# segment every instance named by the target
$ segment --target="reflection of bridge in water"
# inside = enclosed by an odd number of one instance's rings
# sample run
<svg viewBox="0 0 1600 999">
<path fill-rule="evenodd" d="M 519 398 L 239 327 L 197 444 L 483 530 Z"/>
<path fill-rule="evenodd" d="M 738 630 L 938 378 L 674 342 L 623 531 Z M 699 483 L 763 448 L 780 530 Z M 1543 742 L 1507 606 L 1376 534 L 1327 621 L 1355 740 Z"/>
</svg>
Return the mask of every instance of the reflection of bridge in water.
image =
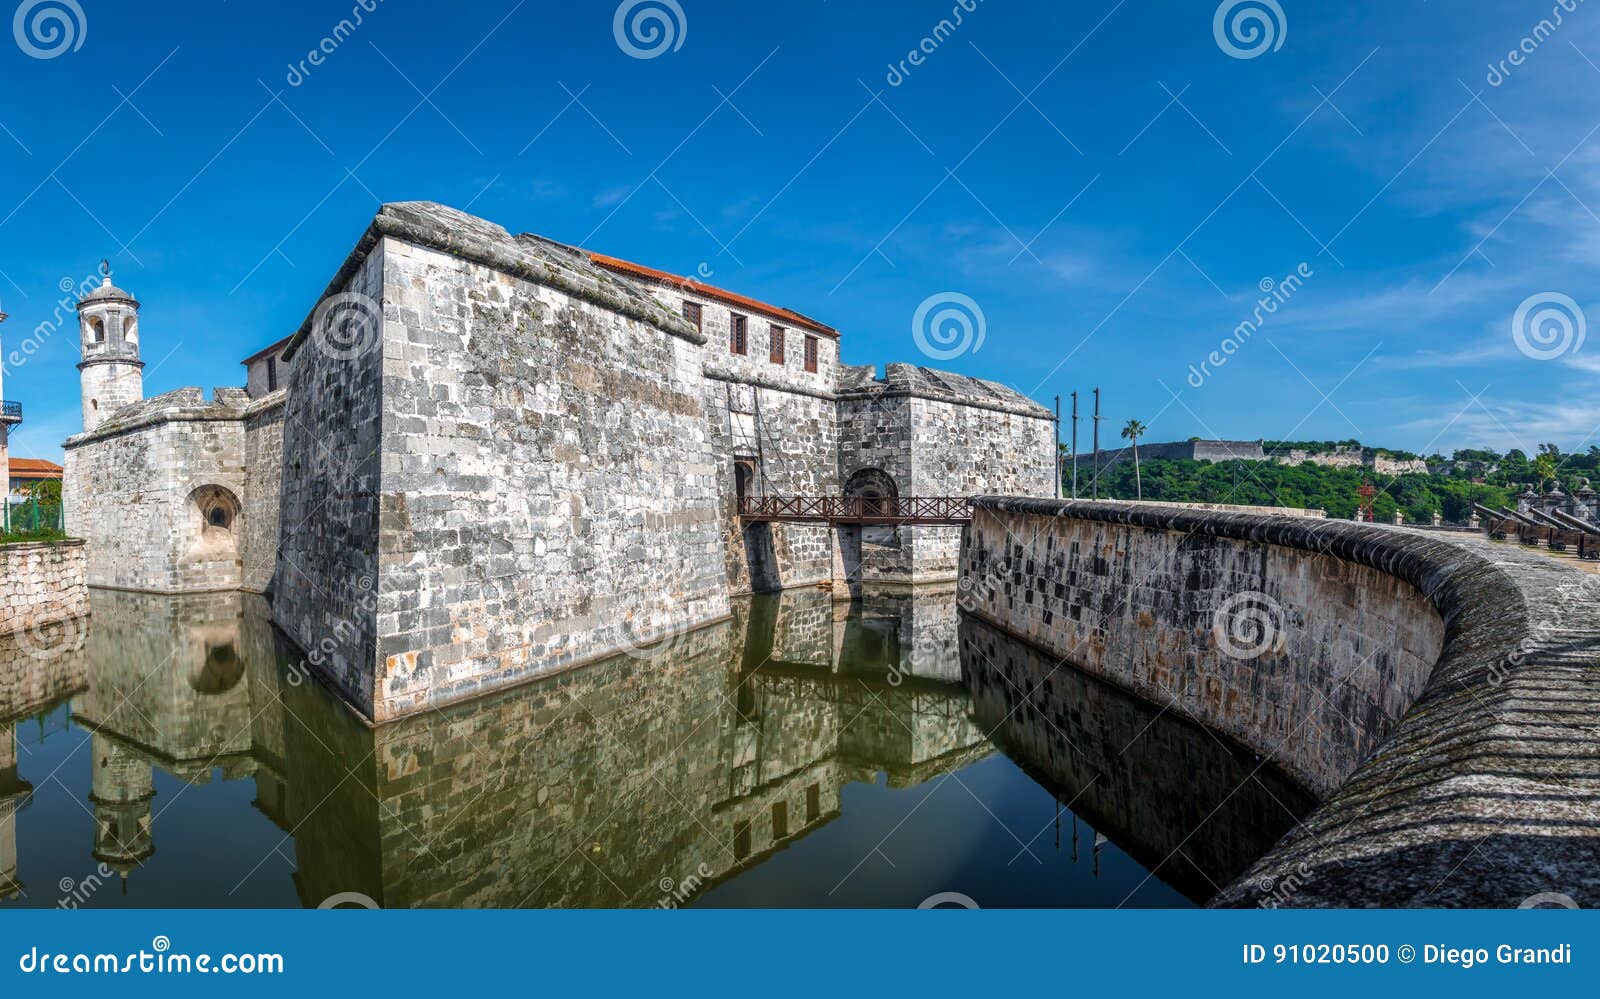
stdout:
<svg viewBox="0 0 1600 999">
<path fill-rule="evenodd" d="M 339 893 L 359 892 L 386 906 L 645 906 L 686 902 L 838 818 L 844 787 L 885 773 L 890 787 L 912 787 L 960 770 L 995 752 L 989 733 L 1061 800 L 1193 898 L 1204 898 L 1267 847 L 1288 820 L 1270 796 L 1298 807 L 1292 787 L 1251 784 L 1229 797 L 1243 760 L 1202 731 L 1176 725 L 1151 708 L 1049 663 L 1036 663 L 1042 690 L 1070 684 L 1042 702 L 1083 707 L 1048 719 L 993 669 L 994 661 L 1038 654 L 957 616 L 953 593 L 869 594 L 856 604 L 835 603 L 825 592 L 795 592 L 736 603 L 734 620 L 683 636 L 650 659 L 621 658 L 372 730 L 294 667 L 257 598 L 233 595 L 164 598 L 96 590 L 88 646 L 67 667 L 30 670 L 59 678 L 55 699 L 73 694 L 73 720 L 90 733 L 95 859 L 137 880 L 175 817 L 155 790 L 158 769 L 182 781 L 176 795 L 215 779 L 255 781 L 255 808 L 277 825 L 300 901 L 311 906 Z M 206 872 L 218 903 L 246 901 L 250 879 L 282 877 L 283 863 L 239 856 L 238 871 Z M 14 822 L 2 803 L 1 858 L 16 880 Z M 0 781 L 20 782 L 0 757 Z"/>
</svg>

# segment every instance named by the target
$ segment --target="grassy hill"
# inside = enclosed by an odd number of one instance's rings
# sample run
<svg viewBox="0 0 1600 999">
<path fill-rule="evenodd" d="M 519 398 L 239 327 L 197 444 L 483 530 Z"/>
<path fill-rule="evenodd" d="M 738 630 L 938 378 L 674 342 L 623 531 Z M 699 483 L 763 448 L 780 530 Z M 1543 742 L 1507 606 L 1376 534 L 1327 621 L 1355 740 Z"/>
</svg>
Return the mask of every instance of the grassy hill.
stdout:
<svg viewBox="0 0 1600 999">
<path fill-rule="evenodd" d="M 1142 462 L 1143 497 L 1148 500 L 1321 508 L 1334 518 L 1351 518 L 1359 502 L 1358 487 L 1369 481 L 1380 490 L 1374 502 L 1375 517 L 1388 521 L 1399 508 L 1410 521 L 1427 522 L 1436 510 L 1448 522 L 1465 522 L 1474 503 L 1515 506 L 1515 497 L 1530 484 L 1557 480 L 1569 494 L 1585 479 L 1600 481 L 1600 446 L 1581 454 L 1563 454 L 1547 443 L 1531 458 L 1518 449 L 1502 454 L 1484 450 L 1460 450 L 1448 458 L 1438 454 L 1427 457 L 1429 472 L 1382 476 L 1369 469 L 1325 467 L 1308 462 L 1292 466 L 1271 461 L 1232 461 L 1152 460 Z M 1135 498 L 1135 471 L 1132 461 L 1123 461 L 1101 472 L 1100 495 L 1128 499 Z M 1335 442 L 1273 442 L 1273 450 L 1298 449 L 1318 453 L 1359 445 L 1354 441 Z M 1079 493 L 1088 496 L 1091 470 L 1087 457 L 1079 456 Z M 1399 450 L 1368 448 L 1399 459 L 1419 457 Z"/>
</svg>

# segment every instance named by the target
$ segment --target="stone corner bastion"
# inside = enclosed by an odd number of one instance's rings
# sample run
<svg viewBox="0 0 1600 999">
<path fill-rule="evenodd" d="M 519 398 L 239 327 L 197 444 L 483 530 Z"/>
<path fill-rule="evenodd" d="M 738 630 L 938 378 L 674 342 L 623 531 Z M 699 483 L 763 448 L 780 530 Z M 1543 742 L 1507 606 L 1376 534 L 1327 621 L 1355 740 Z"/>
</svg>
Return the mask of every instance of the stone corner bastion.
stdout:
<svg viewBox="0 0 1600 999">
<path fill-rule="evenodd" d="M 1336 521 L 1139 504 L 982 497 L 963 536 L 960 585 L 963 610 L 1080 669 L 1205 726 L 1247 748 L 1317 797 L 1317 808 L 1210 903 L 1222 907 L 1515 907 L 1540 897 L 1600 906 L 1600 578 L 1543 554 L 1480 538 Z"/>
</svg>

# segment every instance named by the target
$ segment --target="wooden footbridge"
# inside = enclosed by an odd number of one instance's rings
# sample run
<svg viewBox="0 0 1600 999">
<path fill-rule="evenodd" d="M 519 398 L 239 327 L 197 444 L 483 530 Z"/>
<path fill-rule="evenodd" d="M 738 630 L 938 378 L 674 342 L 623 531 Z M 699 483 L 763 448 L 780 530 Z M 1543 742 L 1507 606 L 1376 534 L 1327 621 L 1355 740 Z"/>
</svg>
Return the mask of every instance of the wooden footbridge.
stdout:
<svg viewBox="0 0 1600 999">
<path fill-rule="evenodd" d="M 738 514 L 746 522 L 824 523 L 834 525 L 963 525 L 971 521 L 972 513 L 969 498 L 963 497 L 750 496 L 738 500 Z"/>
</svg>

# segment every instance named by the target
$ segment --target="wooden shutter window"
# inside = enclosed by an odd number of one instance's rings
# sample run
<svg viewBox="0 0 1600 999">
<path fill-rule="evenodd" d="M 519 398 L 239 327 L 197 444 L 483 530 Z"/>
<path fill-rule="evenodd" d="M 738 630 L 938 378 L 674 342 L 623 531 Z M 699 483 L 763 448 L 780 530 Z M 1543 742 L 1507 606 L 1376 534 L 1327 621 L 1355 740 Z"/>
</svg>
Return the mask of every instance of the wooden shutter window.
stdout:
<svg viewBox="0 0 1600 999">
<path fill-rule="evenodd" d="M 815 336 L 807 335 L 805 339 L 805 370 L 809 372 L 816 372 L 818 368 L 818 341 Z"/>
<path fill-rule="evenodd" d="M 769 356 L 772 363 L 782 365 L 785 361 L 785 341 L 786 329 L 773 323 L 770 327 L 770 349 Z"/>
<path fill-rule="evenodd" d="M 697 303 L 684 301 L 682 307 L 682 312 L 685 319 L 694 324 L 697 330 L 703 331 L 702 307 Z"/>
<path fill-rule="evenodd" d="M 747 317 L 736 313 L 730 313 L 730 349 L 733 354 L 747 355 Z"/>
</svg>

